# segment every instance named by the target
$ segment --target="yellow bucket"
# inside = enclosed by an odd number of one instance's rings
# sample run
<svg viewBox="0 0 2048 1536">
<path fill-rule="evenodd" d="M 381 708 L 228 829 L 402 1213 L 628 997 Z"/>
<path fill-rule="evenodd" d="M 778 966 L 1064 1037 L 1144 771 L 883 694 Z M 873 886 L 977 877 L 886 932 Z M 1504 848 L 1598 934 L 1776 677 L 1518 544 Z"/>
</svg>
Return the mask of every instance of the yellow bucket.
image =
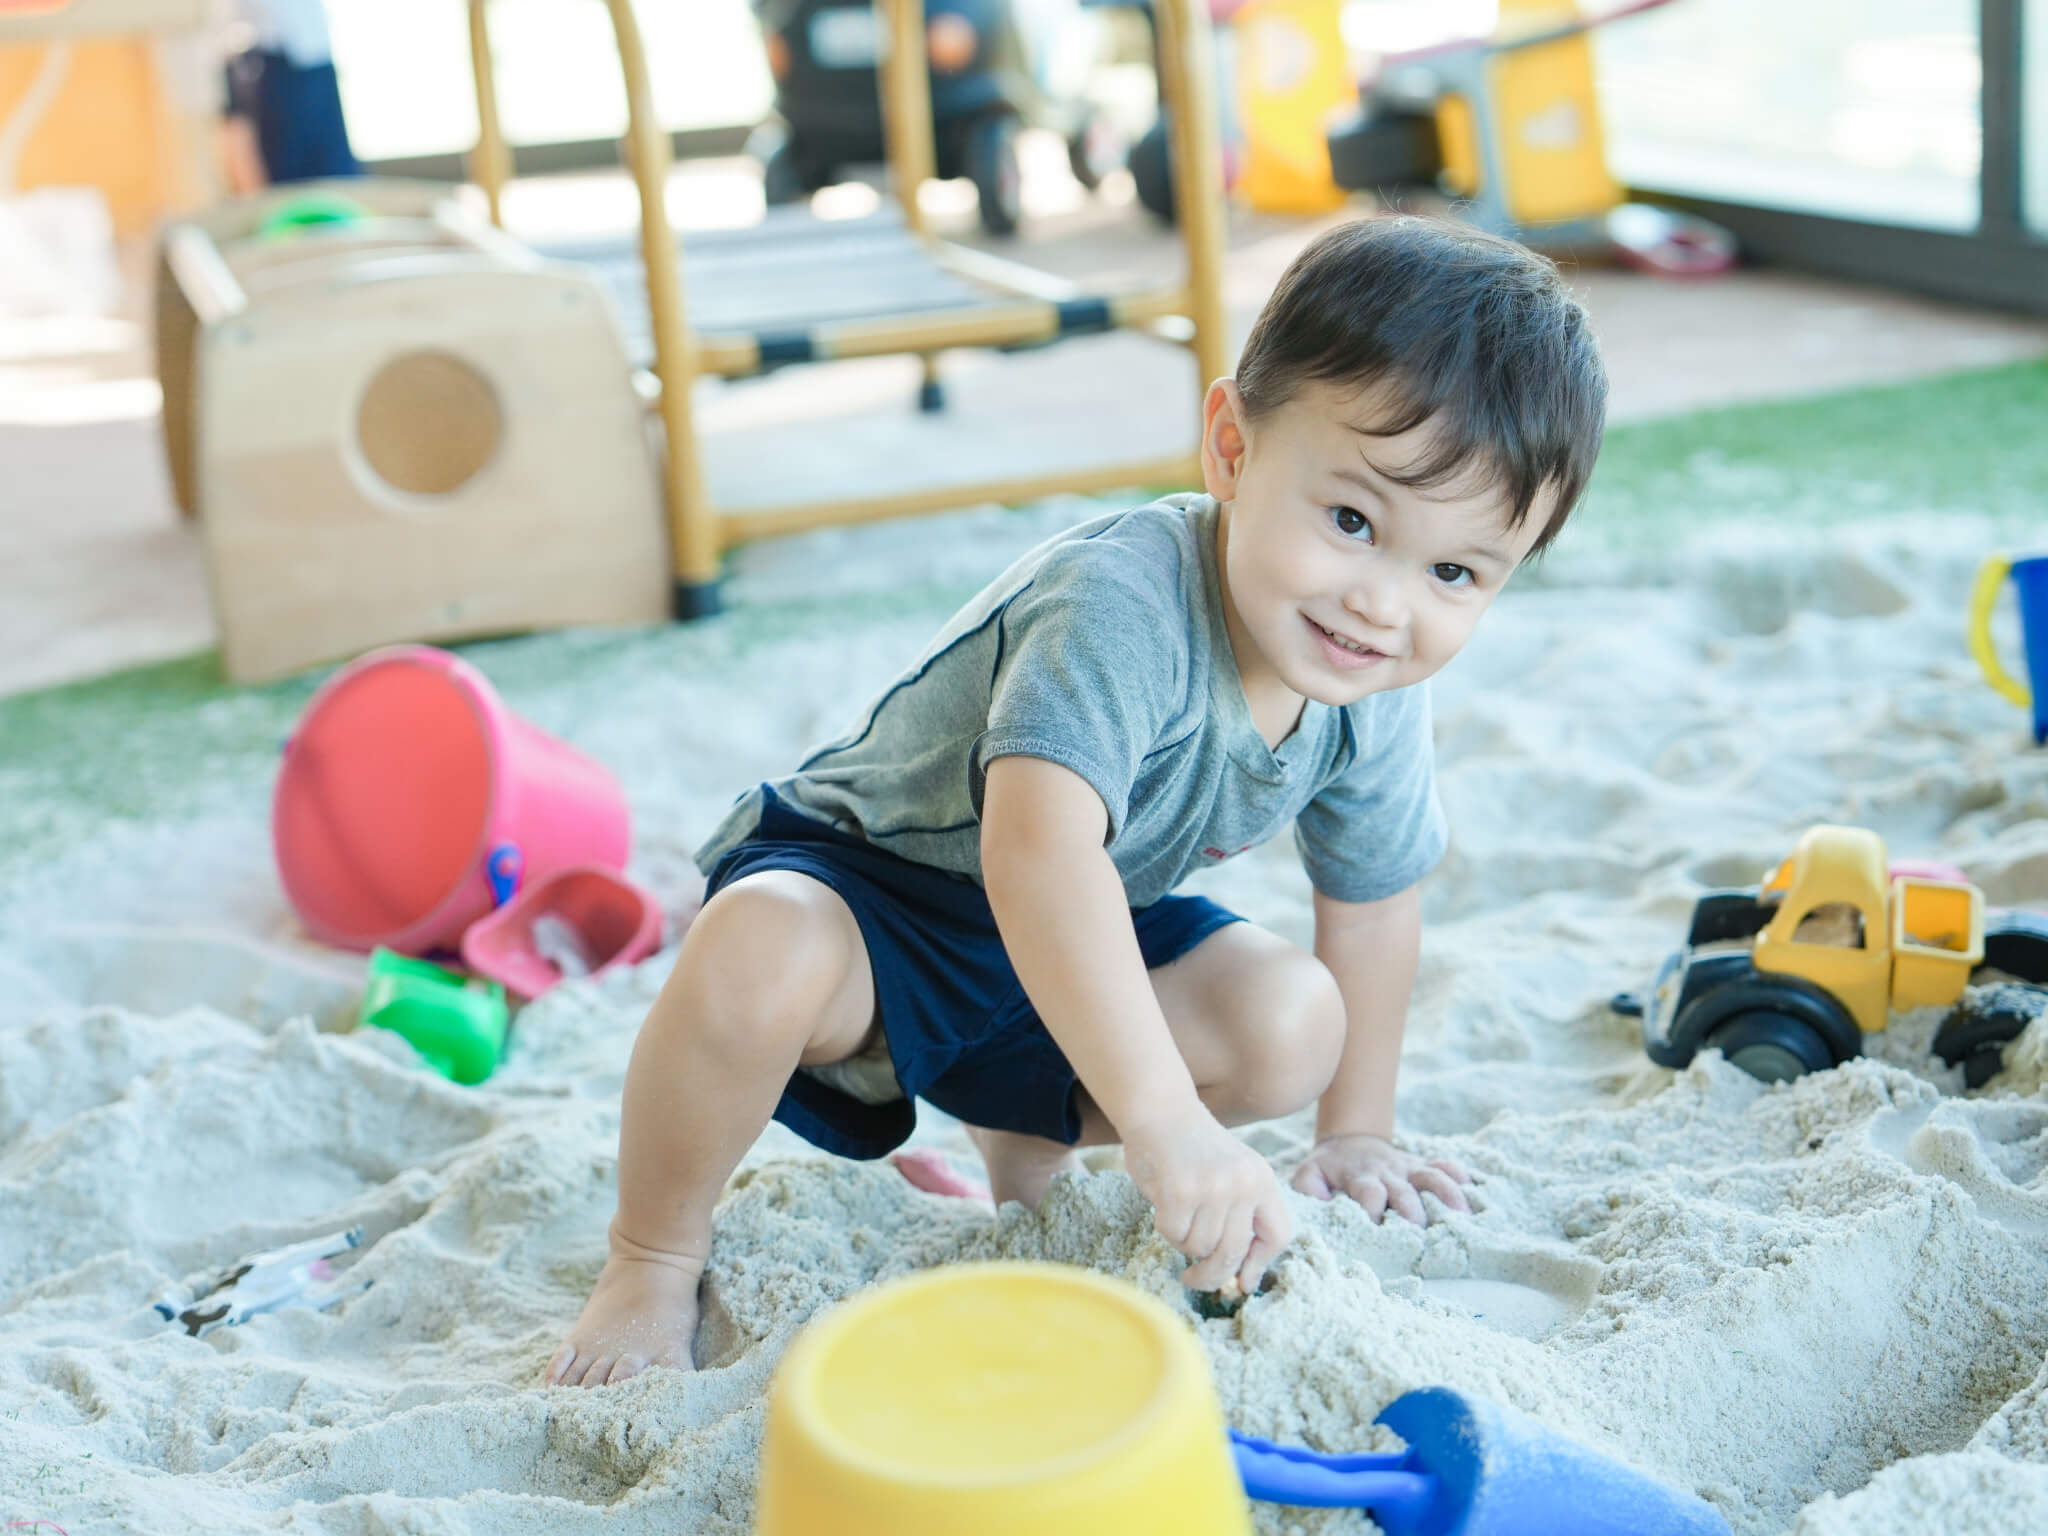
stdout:
<svg viewBox="0 0 2048 1536">
<path fill-rule="evenodd" d="M 765 1536 L 1250 1536 L 1249 1504 L 1234 1466 L 1208 1367 L 1188 1323 L 1136 1288 L 1083 1270 L 1050 1264 L 990 1263 L 952 1266 L 886 1284 L 823 1315 L 804 1330 L 781 1363 L 772 1389 L 761 1462 L 756 1531 Z"/>
</svg>

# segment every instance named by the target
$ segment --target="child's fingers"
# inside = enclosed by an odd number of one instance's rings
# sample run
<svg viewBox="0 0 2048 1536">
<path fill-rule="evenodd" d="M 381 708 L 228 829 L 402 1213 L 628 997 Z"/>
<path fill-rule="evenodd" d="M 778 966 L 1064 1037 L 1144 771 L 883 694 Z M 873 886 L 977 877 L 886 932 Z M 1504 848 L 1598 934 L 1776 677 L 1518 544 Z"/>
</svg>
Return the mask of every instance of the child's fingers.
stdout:
<svg viewBox="0 0 2048 1536">
<path fill-rule="evenodd" d="M 1310 1160 L 1297 1169 L 1291 1181 L 1295 1189 L 1320 1201 L 1327 1201 L 1333 1198 L 1335 1193 L 1324 1170 L 1318 1162 Z"/>
<path fill-rule="evenodd" d="M 1387 1179 L 1384 1184 L 1387 1201 L 1387 1208 L 1402 1218 L 1418 1226 L 1427 1226 L 1428 1216 L 1414 1187 L 1399 1179 Z"/>
<path fill-rule="evenodd" d="M 1196 1212 L 1181 1250 L 1191 1262 L 1193 1274 L 1206 1275 L 1210 1267 L 1207 1262 L 1218 1248 L 1223 1238 L 1227 1209 L 1206 1202 Z M 1221 1270 L 1205 1285 L 1197 1285 L 1193 1279 L 1187 1282 L 1197 1288 L 1213 1288 L 1229 1270 Z"/>
<path fill-rule="evenodd" d="M 1473 1176 L 1461 1165 L 1449 1159 L 1435 1159 L 1428 1162 L 1427 1167 L 1444 1173 L 1460 1184 L 1471 1185 L 1474 1181 Z"/>
<path fill-rule="evenodd" d="M 1417 1191 L 1432 1194 L 1453 1210 L 1469 1212 L 1471 1208 L 1465 1193 L 1454 1180 L 1433 1166 L 1416 1169 L 1410 1180 Z"/>
<path fill-rule="evenodd" d="M 1355 1175 L 1345 1180 L 1344 1193 L 1365 1209 L 1373 1221 L 1377 1223 L 1382 1219 L 1388 1206 L 1387 1186 L 1381 1179 L 1368 1175 Z"/>
<path fill-rule="evenodd" d="M 1202 1290 L 1218 1289 L 1237 1276 L 1253 1240 L 1253 1209 L 1248 1205 L 1227 1210 L 1217 1243 L 1208 1255 L 1192 1266 L 1184 1280 L 1192 1288 Z"/>
<path fill-rule="evenodd" d="M 1262 1201 L 1254 1213 L 1251 1246 L 1238 1273 L 1239 1284 L 1247 1296 L 1255 1293 L 1268 1267 L 1292 1238 L 1292 1220 L 1283 1201 L 1275 1199 L 1269 1202 Z"/>
<path fill-rule="evenodd" d="M 1155 1226 L 1162 1237 L 1178 1250 L 1186 1254 L 1193 1221 L 1199 1208 L 1191 1203 L 1183 1204 L 1164 1198 L 1155 1200 Z"/>
</svg>

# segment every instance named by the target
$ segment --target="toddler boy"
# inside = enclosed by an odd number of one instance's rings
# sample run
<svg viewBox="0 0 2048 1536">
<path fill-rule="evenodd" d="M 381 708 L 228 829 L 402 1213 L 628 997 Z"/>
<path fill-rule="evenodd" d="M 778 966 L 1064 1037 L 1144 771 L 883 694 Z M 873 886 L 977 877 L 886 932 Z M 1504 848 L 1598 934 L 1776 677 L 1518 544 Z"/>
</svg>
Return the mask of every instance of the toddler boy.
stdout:
<svg viewBox="0 0 2048 1536">
<path fill-rule="evenodd" d="M 1288 269 L 1253 327 L 1235 377 L 1214 382 L 1205 400 L 1201 457 L 1205 490 L 1084 522 L 1025 555 L 964 608 L 852 727 L 782 778 L 745 793 L 699 854 L 708 897 L 635 1044 L 623 1092 L 618 1204 L 607 1263 L 547 1380 L 597 1386 L 657 1364 L 688 1365 L 715 1200 L 771 1114 L 825 1150 L 874 1159 L 908 1137 L 919 1097 L 964 1120 L 984 1157 L 995 1197 L 1034 1205 L 1081 1145 L 1116 1142 L 1194 1288 L 1254 1287 L 1292 1230 L 1275 1171 L 1226 1127 L 1317 1106 L 1315 1148 L 1292 1177 L 1296 1190 L 1425 1221 L 1422 1193 L 1464 1210 L 1464 1171 L 1393 1145 L 1395 1076 L 1421 931 L 1417 885 L 1447 845 L 1434 783 L 1427 679 L 1456 654 L 1513 572 L 1555 537 L 1582 491 L 1602 440 L 1606 382 L 1585 314 L 1548 263 L 1515 245 L 1444 223 L 1404 218 L 1344 225 L 1315 240 Z M 1175 886 L 1290 825 L 1315 893 L 1313 955 Z"/>
</svg>

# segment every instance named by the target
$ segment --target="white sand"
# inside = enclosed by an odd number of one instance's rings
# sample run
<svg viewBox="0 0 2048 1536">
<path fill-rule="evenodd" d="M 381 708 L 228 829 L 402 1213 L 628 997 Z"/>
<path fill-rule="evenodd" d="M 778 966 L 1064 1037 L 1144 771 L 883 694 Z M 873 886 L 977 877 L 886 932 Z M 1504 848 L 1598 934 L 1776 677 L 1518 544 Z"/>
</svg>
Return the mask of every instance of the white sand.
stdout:
<svg viewBox="0 0 2048 1536">
<path fill-rule="evenodd" d="M 1505 600 L 1437 690 L 1444 783 L 1456 842 L 1428 889 L 1429 934 L 1401 1090 L 1406 1133 L 1480 1173 L 1479 1211 L 1422 1230 L 1303 1200 L 1275 1292 L 1200 1330 L 1234 1424 L 1334 1450 L 1370 1447 L 1373 1415 L 1400 1391 L 1436 1382 L 1495 1396 L 1718 1503 L 1742 1536 L 2048 1530 L 2048 1037 L 2018 1043 L 2008 1073 L 1975 1097 L 1923 1056 L 1924 1019 L 1872 1060 L 1770 1091 L 1711 1057 L 1673 1078 L 1603 1006 L 1675 945 L 1700 885 L 1751 880 L 1812 820 L 1853 820 L 1882 831 L 1895 853 L 1952 858 L 2001 903 L 2048 898 L 2048 755 L 2025 745 L 2021 716 L 1973 679 L 1959 617 L 1981 530 L 1953 526 L 1918 536 L 1704 531 L 1690 547 L 1637 557 L 1573 555 Z M 618 1086 L 632 1032 L 668 961 L 560 990 L 523 1015 L 512 1060 L 481 1092 L 420 1072 L 394 1037 L 335 1033 L 352 1009 L 358 965 L 296 942 L 267 861 L 262 778 L 253 771 L 166 794 L 145 818 L 84 820 L 0 881 L 0 1520 L 53 1519 L 72 1531 L 532 1534 L 746 1530 L 766 1381 L 793 1331 L 820 1308 L 883 1276 L 958 1258 L 1009 1255 L 1082 1262 L 1174 1297 L 1177 1263 L 1114 1163 L 1057 1188 L 1040 1218 L 918 1194 L 885 1166 L 832 1162 L 772 1129 L 736 1180 L 722 1213 L 697 1376 L 657 1372 L 607 1392 L 541 1391 L 538 1374 L 599 1268 L 613 1192 Z M 521 710 L 612 763 L 636 800 L 636 873 L 671 896 L 688 884 L 687 851 L 731 795 L 837 725 L 937 624 L 946 593 L 894 590 L 906 562 L 934 583 L 973 582 L 1076 506 L 826 535 L 749 555 L 743 587 L 759 606 L 720 626 L 623 646 L 595 639 L 493 647 L 477 655 Z M 375 1286 L 330 1315 L 285 1312 L 191 1341 L 146 1310 L 161 1287 L 266 1247 L 354 1224 L 368 1235 L 350 1273 Z M 1308 890 L 1283 841 L 1232 863 L 1198 885 L 1296 940 L 1308 936 Z M 1260 1531 L 1365 1531 L 1361 1516 L 1261 1509 Z M 1300 1120 L 1249 1133 L 1282 1165 L 1305 1145 Z M 209 705 L 194 730 L 233 730 L 248 705 Z M 928 1114 L 920 1138 L 964 1151 L 956 1129 Z"/>
</svg>

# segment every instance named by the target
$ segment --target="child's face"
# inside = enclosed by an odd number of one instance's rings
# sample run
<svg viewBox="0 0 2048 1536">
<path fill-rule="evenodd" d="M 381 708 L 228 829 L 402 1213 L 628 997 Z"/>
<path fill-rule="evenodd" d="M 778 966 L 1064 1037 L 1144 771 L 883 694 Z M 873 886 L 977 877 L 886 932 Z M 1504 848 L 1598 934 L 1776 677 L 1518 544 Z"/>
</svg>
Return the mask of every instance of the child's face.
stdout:
<svg viewBox="0 0 2048 1536">
<path fill-rule="evenodd" d="M 1537 540 L 1551 509 L 1541 496 L 1518 528 L 1509 529 L 1506 495 L 1477 474 L 1423 492 L 1400 485 L 1384 474 L 1419 462 L 1432 444 L 1432 423 L 1397 436 L 1372 436 L 1352 423 L 1378 415 L 1358 394 L 1314 383 L 1263 420 L 1247 423 L 1234 381 L 1223 380 L 1208 393 L 1202 454 L 1206 489 L 1228 508 L 1221 560 L 1226 614 L 1245 692 L 1257 700 L 1280 689 L 1339 708 L 1371 693 L 1412 685 L 1431 676 L 1457 654 L 1494 598 Z"/>
</svg>

